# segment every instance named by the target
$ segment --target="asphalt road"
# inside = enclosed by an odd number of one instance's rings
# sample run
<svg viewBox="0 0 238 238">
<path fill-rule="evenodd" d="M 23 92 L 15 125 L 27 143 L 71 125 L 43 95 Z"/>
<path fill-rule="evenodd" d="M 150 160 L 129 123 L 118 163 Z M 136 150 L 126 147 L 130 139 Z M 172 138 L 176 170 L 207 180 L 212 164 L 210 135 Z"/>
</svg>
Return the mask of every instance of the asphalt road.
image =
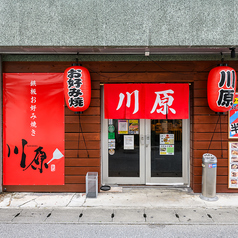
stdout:
<svg viewBox="0 0 238 238">
<path fill-rule="evenodd" d="M 111 238 L 123 238 L 128 237 L 132 238 L 137 237 L 142 237 L 155 238 L 161 237 L 172 238 L 176 237 L 187 238 L 185 237 L 192 238 L 200 237 L 207 238 L 220 237 L 225 238 L 232 237 L 238 237 L 238 225 L 102 225 L 90 225 L 68 224 L 0 224 L 0 231 L 1 229 L 0 237 L 7 238 L 18 237 L 32 237 L 30 238 L 48 237 L 55 238 L 53 237 L 62 238 L 74 237 L 87 238 L 98 238 L 102 237 Z"/>
</svg>

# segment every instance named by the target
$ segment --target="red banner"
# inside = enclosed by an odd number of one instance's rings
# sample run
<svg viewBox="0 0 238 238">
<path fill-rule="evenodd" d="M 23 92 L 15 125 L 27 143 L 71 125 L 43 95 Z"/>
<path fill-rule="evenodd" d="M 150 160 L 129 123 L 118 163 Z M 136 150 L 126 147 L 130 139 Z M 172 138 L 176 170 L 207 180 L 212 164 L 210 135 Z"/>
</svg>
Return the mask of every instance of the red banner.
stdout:
<svg viewBox="0 0 238 238">
<path fill-rule="evenodd" d="M 62 73 L 11 73 L 3 75 L 3 154 L 3 185 L 64 185 L 64 98 L 63 77 Z"/>
<path fill-rule="evenodd" d="M 105 117 L 107 119 L 188 119 L 189 115 L 189 84 L 171 84 L 105 84 L 104 87 Z"/>
</svg>

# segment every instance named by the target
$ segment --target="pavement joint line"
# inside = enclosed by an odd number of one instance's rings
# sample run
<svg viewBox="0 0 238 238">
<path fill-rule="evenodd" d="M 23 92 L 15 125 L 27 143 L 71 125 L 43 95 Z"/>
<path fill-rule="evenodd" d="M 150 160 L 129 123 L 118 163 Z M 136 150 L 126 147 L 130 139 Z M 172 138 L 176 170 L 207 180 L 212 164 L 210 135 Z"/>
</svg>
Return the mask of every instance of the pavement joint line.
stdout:
<svg viewBox="0 0 238 238">
<path fill-rule="evenodd" d="M 13 195 L 13 194 L 10 195 L 9 203 L 10 204 L 6 205 L 10 207 Z"/>
<path fill-rule="evenodd" d="M 67 208 L 69 205 L 72 201 L 76 194 L 75 192 L 66 206 Z"/>
<path fill-rule="evenodd" d="M 34 199 L 29 200 L 18 206 L 19 208 L 30 202 L 34 201 L 36 204 L 37 207 L 38 205 L 39 204 L 35 201 L 36 199 L 37 198 L 32 198 Z"/>
<path fill-rule="evenodd" d="M 84 207 L 85 204 L 87 200 L 86 194 L 85 193 L 84 203 L 83 201 L 82 207 Z M 83 194 L 82 195 L 83 197 Z"/>
<path fill-rule="evenodd" d="M 149 204 L 152 208 L 152 205 L 150 201 L 148 202 L 148 193 L 146 191 L 145 195 L 146 193 L 146 199 Z"/>
</svg>

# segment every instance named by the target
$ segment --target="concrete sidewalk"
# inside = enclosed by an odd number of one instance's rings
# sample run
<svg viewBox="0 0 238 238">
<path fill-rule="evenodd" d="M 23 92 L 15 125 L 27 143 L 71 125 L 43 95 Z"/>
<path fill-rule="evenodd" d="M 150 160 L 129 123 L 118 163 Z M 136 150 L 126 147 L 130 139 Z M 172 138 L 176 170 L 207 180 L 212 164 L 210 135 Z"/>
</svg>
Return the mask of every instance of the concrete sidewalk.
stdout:
<svg viewBox="0 0 238 238">
<path fill-rule="evenodd" d="M 238 194 L 217 194 L 219 200 L 211 202 L 200 199 L 199 194 L 195 194 L 188 188 L 153 188 L 149 187 L 137 188 L 138 187 L 128 188 L 116 187 L 107 192 L 103 192 L 99 193 L 97 198 L 86 198 L 86 195 L 82 193 L 4 193 L 0 194 L 0 223 L 72 223 L 83 224 L 87 223 L 104 224 L 238 224 Z"/>
</svg>

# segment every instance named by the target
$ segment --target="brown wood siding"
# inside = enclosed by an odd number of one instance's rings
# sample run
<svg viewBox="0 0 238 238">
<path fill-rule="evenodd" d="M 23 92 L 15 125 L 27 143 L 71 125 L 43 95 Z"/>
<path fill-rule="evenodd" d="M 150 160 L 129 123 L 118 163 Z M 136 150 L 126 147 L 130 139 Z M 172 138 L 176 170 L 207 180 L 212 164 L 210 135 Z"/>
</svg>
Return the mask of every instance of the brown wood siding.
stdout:
<svg viewBox="0 0 238 238">
<path fill-rule="evenodd" d="M 220 121 L 217 126 L 213 137 L 213 134 L 218 118 L 216 114 L 209 109 L 206 96 L 207 94 L 206 87 L 208 74 L 211 69 L 216 66 L 219 62 L 208 61 L 168 62 L 146 62 L 83 62 L 83 66 L 89 69 L 92 80 L 92 100 L 89 108 L 80 117 L 65 107 L 65 185 L 61 186 L 3 186 L 9 191 L 25 191 L 48 192 L 85 192 L 85 176 L 87 172 L 99 172 L 99 179 L 101 175 L 101 156 L 100 152 L 101 134 L 101 118 L 100 83 L 131 83 L 135 82 L 139 83 L 178 82 L 191 82 L 190 90 L 190 184 L 194 192 L 201 192 L 202 168 L 202 155 L 207 152 L 212 136 L 213 138 L 209 152 L 217 156 L 218 160 L 217 179 L 217 192 L 238 192 L 238 189 L 228 189 L 228 154 L 227 150 L 228 136 L 228 120 L 227 115 L 221 117 L 221 133 L 220 130 Z M 63 73 L 65 69 L 72 64 L 69 62 L 3 62 L 3 72 L 26 73 L 58 72 Z M 238 67 L 235 61 L 232 61 L 228 64 L 238 72 Z M 81 121 L 81 127 L 78 125 Z"/>
</svg>

